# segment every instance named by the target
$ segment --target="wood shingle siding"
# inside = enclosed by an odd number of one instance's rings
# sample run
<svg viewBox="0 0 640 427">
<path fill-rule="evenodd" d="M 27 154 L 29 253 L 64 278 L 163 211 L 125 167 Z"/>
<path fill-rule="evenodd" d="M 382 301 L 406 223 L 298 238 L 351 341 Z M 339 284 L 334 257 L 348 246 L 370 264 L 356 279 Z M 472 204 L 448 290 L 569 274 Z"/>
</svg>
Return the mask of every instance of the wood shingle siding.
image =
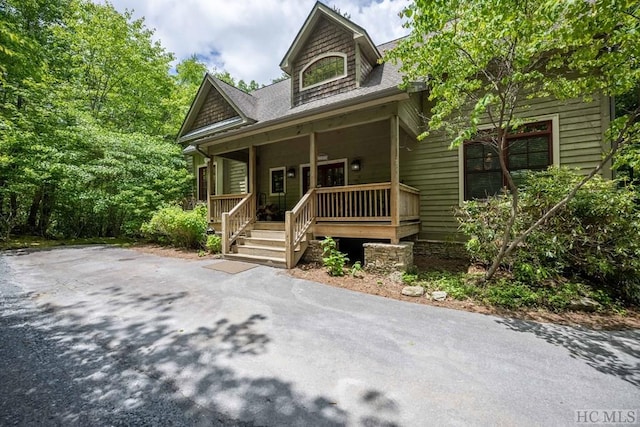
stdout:
<svg viewBox="0 0 640 427">
<path fill-rule="evenodd" d="M 189 131 L 201 128 L 205 126 L 226 120 L 238 116 L 238 114 L 234 109 L 224 98 L 220 93 L 215 90 L 211 89 L 193 124 L 189 130 Z"/>
<path fill-rule="evenodd" d="M 312 34 L 306 42 L 303 49 L 294 62 L 292 80 L 292 102 L 294 106 L 354 89 L 356 85 L 355 74 L 355 43 L 351 34 L 341 26 L 322 17 L 317 23 Z M 347 76 L 341 79 L 300 91 L 300 72 L 311 61 L 318 56 L 330 52 L 339 52 L 347 55 Z"/>
</svg>

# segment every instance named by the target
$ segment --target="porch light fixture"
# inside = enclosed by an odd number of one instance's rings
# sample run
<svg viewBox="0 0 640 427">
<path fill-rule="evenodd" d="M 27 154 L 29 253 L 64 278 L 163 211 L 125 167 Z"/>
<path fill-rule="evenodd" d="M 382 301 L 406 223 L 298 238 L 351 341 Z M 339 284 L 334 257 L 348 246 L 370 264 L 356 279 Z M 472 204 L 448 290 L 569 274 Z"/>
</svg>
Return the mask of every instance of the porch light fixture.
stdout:
<svg viewBox="0 0 640 427">
<path fill-rule="evenodd" d="M 287 177 L 290 178 L 295 178 L 296 173 L 295 168 L 292 167 L 287 170 Z"/>
<path fill-rule="evenodd" d="M 361 163 L 359 159 L 355 159 L 351 162 L 350 166 L 352 171 L 360 171 L 361 169 Z"/>
</svg>

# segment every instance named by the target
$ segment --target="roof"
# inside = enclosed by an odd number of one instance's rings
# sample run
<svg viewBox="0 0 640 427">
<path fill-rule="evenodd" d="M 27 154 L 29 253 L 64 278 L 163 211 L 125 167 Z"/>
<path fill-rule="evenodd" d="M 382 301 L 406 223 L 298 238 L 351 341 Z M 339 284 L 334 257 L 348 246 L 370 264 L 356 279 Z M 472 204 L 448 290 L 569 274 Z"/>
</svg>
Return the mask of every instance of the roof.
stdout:
<svg viewBox="0 0 640 427">
<path fill-rule="evenodd" d="M 308 114 L 312 114 L 338 104 L 351 103 L 357 103 L 361 98 L 384 96 L 402 92 L 398 87 L 402 81 L 402 76 L 396 65 L 388 62 L 375 66 L 364 82 L 359 87 L 352 90 L 316 100 L 297 106 L 291 106 L 291 81 L 287 79 L 261 88 L 249 94 L 226 83 L 212 76 L 208 75 L 203 82 L 203 86 L 209 84 L 211 89 L 214 85 L 223 95 L 238 111 L 243 120 L 230 120 L 224 123 L 218 123 L 183 134 L 184 126 L 179 135 L 179 141 L 197 146 L 201 139 L 224 133 L 242 127 L 243 130 L 250 130 L 258 126 L 263 126 L 292 117 Z M 399 39 L 376 46 L 378 50 L 382 52 L 392 48 L 398 43 Z M 204 98 L 208 92 L 201 87 L 192 110 L 197 103 L 200 96 Z"/>
</svg>

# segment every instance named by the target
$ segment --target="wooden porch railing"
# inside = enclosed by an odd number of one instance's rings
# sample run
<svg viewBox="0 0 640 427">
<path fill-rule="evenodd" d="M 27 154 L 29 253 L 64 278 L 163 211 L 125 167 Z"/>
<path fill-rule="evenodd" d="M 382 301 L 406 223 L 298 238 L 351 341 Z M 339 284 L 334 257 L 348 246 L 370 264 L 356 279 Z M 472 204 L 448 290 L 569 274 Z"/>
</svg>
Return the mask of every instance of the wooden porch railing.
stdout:
<svg viewBox="0 0 640 427">
<path fill-rule="evenodd" d="M 285 251 L 287 268 L 293 268 L 297 260 L 295 258 L 295 248 L 302 242 L 303 238 L 315 221 L 315 189 L 310 189 L 302 198 L 291 211 L 285 212 Z"/>
<path fill-rule="evenodd" d="M 369 184 L 336 187 L 320 188 L 316 189 L 317 199 L 317 221 L 391 221 L 391 214 L 390 183 L 377 183 Z"/>
<path fill-rule="evenodd" d="M 226 194 L 224 195 L 216 195 L 210 196 L 209 201 L 209 222 L 221 222 L 223 213 L 229 212 L 243 200 L 248 194 Z"/>
<path fill-rule="evenodd" d="M 231 246 L 238 237 L 246 228 L 250 224 L 255 221 L 255 214 L 256 210 L 255 197 L 253 192 L 245 195 L 237 205 L 227 212 L 223 212 L 221 217 L 222 227 L 222 253 L 226 254 L 230 252 Z"/>
<path fill-rule="evenodd" d="M 399 217 L 400 221 L 420 220 L 420 191 L 417 189 L 404 184 L 399 184 L 400 196 L 398 205 L 399 207 Z"/>
</svg>

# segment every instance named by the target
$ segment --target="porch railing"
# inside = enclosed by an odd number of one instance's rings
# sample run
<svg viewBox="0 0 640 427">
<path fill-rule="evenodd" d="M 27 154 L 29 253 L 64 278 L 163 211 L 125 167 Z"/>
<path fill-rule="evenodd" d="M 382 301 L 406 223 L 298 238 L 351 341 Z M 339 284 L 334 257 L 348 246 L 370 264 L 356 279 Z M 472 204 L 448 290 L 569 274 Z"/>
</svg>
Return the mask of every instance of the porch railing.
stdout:
<svg viewBox="0 0 640 427">
<path fill-rule="evenodd" d="M 296 264 L 295 255 L 295 248 L 302 242 L 303 238 L 315 221 L 315 189 L 310 189 L 302 198 L 291 211 L 287 211 L 285 215 L 285 248 L 287 268 L 291 268 Z"/>
<path fill-rule="evenodd" d="M 316 189 L 317 199 L 317 221 L 391 221 L 391 183 L 377 183 L 349 186 L 320 188 Z"/>
<path fill-rule="evenodd" d="M 248 194 L 226 194 L 224 195 L 216 195 L 210 196 L 209 201 L 209 208 L 210 222 L 221 222 L 223 213 L 229 212 L 243 200 Z"/>
<path fill-rule="evenodd" d="M 225 255 L 230 252 L 231 246 L 242 232 L 254 221 L 256 209 L 255 198 L 254 193 L 249 193 L 244 196 L 239 203 L 228 212 L 223 212 L 221 217 L 222 227 L 222 251 Z"/>
<path fill-rule="evenodd" d="M 405 221 L 418 220 L 420 217 L 420 191 L 417 189 L 404 184 L 399 184 L 400 195 L 398 204 L 399 208 L 399 217 L 400 221 Z"/>
</svg>

